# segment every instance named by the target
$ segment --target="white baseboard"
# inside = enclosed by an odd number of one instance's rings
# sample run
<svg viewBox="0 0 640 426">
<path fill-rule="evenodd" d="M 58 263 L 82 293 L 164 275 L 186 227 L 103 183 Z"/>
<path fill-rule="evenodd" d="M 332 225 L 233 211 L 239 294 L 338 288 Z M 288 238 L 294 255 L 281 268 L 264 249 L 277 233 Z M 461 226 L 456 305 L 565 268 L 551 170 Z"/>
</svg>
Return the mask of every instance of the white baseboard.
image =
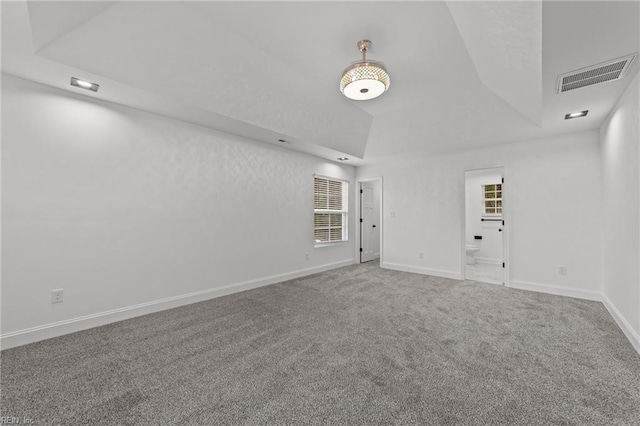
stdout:
<svg viewBox="0 0 640 426">
<path fill-rule="evenodd" d="M 383 268 L 401 271 L 406 272 L 416 273 L 425 275 L 429 275 L 458 280 L 461 280 L 461 274 L 457 272 L 442 270 L 419 267 L 408 265 L 385 262 L 381 264 L 382 269 Z"/>
<path fill-rule="evenodd" d="M 491 264 L 500 265 L 502 264 L 502 260 L 498 258 L 491 258 L 481 257 L 475 256 L 475 260 L 479 263 Z"/>
<path fill-rule="evenodd" d="M 629 323 L 621 314 L 612 302 L 608 298 L 605 294 L 602 294 L 602 302 L 619 327 L 623 332 L 637 352 L 640 354 L 640 335 L 633 329 Z"/>
<path fill-rule="evenodd" d="M 535 283 L 531 282 L 515 280 L 511 280 L 509 287 L 519 289 L 556 295 L 571 297 L 581 299 L 596 301 L 602 301 L 602 294 L 597 291 L 578 289 L 567 287 L 548 284 Z"/>
<path fill-rule="evenodd" d="M 0 349 L 6 349 L 55 337 L 139 316 L 219 297 L 268 285 L 301 277 L 357 263 L 356 258 L 271 276 L 204 290 L 111 310 L 65 320 L 21 330 L 10 332 L 0 335 Z"/>
</svg>

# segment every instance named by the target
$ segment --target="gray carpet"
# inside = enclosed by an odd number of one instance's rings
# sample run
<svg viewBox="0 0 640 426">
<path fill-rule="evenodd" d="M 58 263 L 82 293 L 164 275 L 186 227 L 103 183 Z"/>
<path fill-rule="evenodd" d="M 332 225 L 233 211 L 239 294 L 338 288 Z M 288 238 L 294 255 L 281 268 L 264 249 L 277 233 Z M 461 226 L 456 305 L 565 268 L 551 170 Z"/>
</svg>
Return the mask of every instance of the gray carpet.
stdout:
<svg viewBox="0 0 640 426">
<path fill-rule="evenodd" d="M 469 281 L 463 282 L 380 269 L 374 263 L 353 266 L 141 317 L 5 351 L 1 355 L 2 416 L 32 417 L 34 424 L 91 425 L 337 424 L 592 425 L 640 425 L 640 358 L 600 303 L 516 290 Z"/>
</svg>

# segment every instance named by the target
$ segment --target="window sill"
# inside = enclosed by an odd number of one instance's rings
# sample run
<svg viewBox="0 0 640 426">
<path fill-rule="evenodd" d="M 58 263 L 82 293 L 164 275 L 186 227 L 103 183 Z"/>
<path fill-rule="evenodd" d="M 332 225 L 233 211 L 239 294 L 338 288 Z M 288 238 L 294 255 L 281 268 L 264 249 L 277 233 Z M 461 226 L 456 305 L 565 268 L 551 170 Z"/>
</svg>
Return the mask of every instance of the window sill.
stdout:
<svg viewBox="0 0 640 426">
<path fill-rule="evenodd" d="M 348 240 L 344 240 L 342 241 L 323 242 L 321 243 L 314 243 L 314 248 L 328 247 L 332 246 L 341 245 L 345 243 L 348 243 Z"/>
</svg>

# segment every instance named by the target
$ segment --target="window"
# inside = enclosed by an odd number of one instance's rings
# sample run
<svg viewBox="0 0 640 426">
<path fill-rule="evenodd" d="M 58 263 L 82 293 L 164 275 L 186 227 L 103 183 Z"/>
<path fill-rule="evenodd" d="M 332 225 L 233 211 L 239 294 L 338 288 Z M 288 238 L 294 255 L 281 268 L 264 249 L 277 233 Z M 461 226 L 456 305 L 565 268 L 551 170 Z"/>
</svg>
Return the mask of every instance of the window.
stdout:
<svg viewBox="0 0 640 426">
<path fill-rule="evenodd" d="M 347 241 L 347 213 L 348 207 L 347 192 L 347 182 L 333 179 L 315 176 L 314 179 L 314 240 L 316 244 L 323 243 Z"/>
<path fill-rule="evenodd" d="M 483 185 L 483 216 L 502 216 L 502 184 L 490 184 L 488 185 Z"/>
</svg>

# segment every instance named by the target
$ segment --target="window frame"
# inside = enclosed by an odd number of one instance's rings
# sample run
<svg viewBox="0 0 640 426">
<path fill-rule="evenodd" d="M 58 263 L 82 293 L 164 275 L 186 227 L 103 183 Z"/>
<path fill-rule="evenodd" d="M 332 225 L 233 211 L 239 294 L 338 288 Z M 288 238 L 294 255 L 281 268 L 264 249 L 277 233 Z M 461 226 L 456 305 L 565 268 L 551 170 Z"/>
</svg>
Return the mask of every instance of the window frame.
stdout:
<svg viewBox="0 0 640 426">
<path fill-rule="evenodd" d="M 348 221 L 349 183 L 347 180 L 316 174 L 314 174 L 313 189 L 313 235 L 314 247 L 320 247 L 333 245 L 348 242 Z M 329 186 L 329 181 L 341 183 L 341 209 L 330 209 Z M 339 214 L 342 216 L 341 221 L 341 226 L 333 226 L 329 225 L 324 227 L 316 226 L 316 215 L 320 214 Z M 316 200 L 318 195 L 316 191 L 316 179 L 327 181 L 327 208 L 317 208 Z M 329 240 L 324 241 L 316 239 L 316 229 L 329 229 Z M 341 229 L 341 238 L 332 240 L 331 237 L 331 229 Z"/>
<path fill-rule="evenodd" d="M 503 204 L 503 199 L 502 195 L 503 193 L 502 182 L 487 184 L 482 184 L 482 217 L 493 218 L 502 218 L 504 209 Z M 491 208 L 495 209 L 495 213 L 488 213 L 486 209 Z M 492 207 L 487 207 L 487 202 L 493 202 L 496 204 Z M 487 192 L 494 194 L 495 197 L 487 198 Z M 487 191 L 487 186 L 493 186 L 495 189 Z M 498 192 L 500 195 L 498 198 Z"/>
</svg>

